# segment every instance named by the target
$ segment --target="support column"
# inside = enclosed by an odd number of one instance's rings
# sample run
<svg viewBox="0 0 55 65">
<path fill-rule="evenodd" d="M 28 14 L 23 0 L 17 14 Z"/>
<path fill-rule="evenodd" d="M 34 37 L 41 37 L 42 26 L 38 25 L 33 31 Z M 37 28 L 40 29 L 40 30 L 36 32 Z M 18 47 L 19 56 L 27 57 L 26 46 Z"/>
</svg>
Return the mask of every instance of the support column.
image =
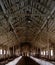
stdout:
<svg viewBox="0 0 55 65">
<path fill-rule="evenodd" d="M 40 57 L 40 48 L 38 48 L 38 57 Z"/>
<path fill-rule="evenodd" d="M 7 57 L 7 49 L 5 49 L 5 57 Z"/>
<path fill-rule="evenodd" d="M 4 59 L 4 49 L 2 49 L 2 54 Z"/>
<path fill-rule="evenodd" d="M 49 59 L 51 59 L 51 50 L 49 48 Z"/>
<path fill-rule="evenodd" d="M 48 21 L 46 25 L 47 25 L 47 33 L 48 39 L 47 37 L 47 42 L 48 54 L 48 59 L 50 59 L 50 48 L 49 37 L 49 32 Z"/>
<path fill-rule="evenodd" d="M 13 55 L 15 55 L 14 46 L 13 47 Z"/>
<path fill-rule="evenodd" d="M 53 47 L 53 56 L 55 60 L 55 47 Z"/>
<path fill-rule="evenodd" d="M 9 46 L 8 48 L 8 52 L 7 50 L 8 58 L 9 60 L 10 53 Z"/>
</svg>

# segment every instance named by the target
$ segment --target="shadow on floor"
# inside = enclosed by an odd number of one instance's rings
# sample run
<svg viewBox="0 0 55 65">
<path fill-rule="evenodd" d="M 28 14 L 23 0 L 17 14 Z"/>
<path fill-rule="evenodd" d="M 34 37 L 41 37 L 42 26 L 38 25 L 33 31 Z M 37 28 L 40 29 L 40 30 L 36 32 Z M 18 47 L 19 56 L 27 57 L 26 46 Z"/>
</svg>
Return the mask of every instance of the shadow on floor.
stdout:
<svg viewBox="0 0 55 65">
<path fill-rule="evenodd" d="M 31 59 L 31 58 L 23 56 L 21 60 L 16 64 L 19 65 L 40 65 Z"/>
</svg>

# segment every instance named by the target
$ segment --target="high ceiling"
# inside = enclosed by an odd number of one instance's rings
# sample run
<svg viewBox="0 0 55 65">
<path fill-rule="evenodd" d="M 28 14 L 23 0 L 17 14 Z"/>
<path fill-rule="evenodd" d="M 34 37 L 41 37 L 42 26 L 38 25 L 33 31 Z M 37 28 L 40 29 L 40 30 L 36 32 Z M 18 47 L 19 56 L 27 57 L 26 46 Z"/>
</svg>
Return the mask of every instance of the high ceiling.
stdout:
<svg viewBox="0 0 55 65">
<path fill-rule="evenodd" d="M 30 42 L 33 46 L 40 47 L 46 47 L 49 45 L 46 45 L 50 43 L 51 46 L 52 42 L 55 46 L 54 42 L 55 44 L 55 0 L 0 0 L 0 46 L 5 46 L 3 45 L 7 46 L 11 46 L 19 44 L 23 42 Z"/>
</svg>

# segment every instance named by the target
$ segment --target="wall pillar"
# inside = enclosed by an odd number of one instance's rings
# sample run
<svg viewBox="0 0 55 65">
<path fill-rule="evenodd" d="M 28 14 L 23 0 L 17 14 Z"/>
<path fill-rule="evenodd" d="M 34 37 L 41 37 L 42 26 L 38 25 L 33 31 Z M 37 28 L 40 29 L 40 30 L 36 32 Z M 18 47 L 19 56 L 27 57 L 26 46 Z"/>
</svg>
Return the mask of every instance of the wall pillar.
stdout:
<svg viewBox="0 0 55 65">
<path fill-rule="evenodd" d="M 15 55 L 14 45 L 13 48 L 13 55 Z"/>
<path fill-rule="evenodd" d="M 53 56 L 55 60 L 55 47 L 53 47 Z"/>
</svg>

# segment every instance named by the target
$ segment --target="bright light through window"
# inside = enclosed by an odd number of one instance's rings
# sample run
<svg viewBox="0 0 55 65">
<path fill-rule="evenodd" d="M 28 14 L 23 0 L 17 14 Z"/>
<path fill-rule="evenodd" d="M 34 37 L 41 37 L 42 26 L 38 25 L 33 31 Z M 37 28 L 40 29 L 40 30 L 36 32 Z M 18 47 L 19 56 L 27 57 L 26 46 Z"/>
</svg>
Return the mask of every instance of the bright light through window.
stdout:
<svg viewBox="0 0 55 65">
<path fill-rule="evenodd" d="M 51 56 L 53 56 L 53 50 L 51 50 Z"/>
<path fill-rule="evenodd" d="M 44 50 L 44 54 L 45 56 L 45 52 Z"/>
<path fill-rule="evenodd" d="M 7 54 L 10 54 L 10 51 L 7 51 Z"/>
<path fill-rule="evenodd" d="M 48 55 L 48 51 L 46 51 L 46 55 Z"/>
<path fill-rule="evenodd" d="M 2 49 L 0 49 L 0 54 L 2 54 Z"/>
<path fill-rule="evenodd" d="M 43 51 L 41 51 L 41 55 L 43 55 Z"/>
<path fill-rule="evenodd" d="M 9 54 L 8 50 L 7 53 L 8 54 Z"/>
<path fill-rule="evenodd" d="M 35 55 L 35 52 L 32 54 Z"/>
</svg>

